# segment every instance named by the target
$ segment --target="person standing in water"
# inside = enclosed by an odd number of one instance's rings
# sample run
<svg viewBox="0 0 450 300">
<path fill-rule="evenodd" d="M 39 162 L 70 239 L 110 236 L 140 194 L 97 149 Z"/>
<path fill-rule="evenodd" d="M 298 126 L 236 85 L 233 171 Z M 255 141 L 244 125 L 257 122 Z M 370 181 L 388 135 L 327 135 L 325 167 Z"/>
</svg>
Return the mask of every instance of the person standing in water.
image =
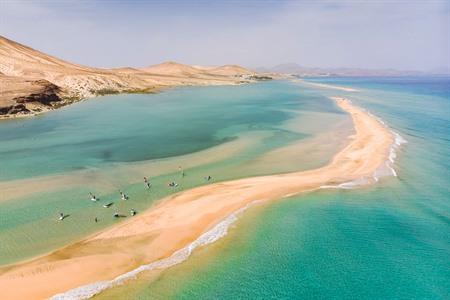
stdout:
<svg viewBox="0 0 450 300">
<path fill-rule="evenodd" d="M 181 174 L 181 177 L 184 177 L 185 175 L 183 168 L 180 166 L 178 168 Z"/>
<path fill-rule="evenodd" d="M 144 177 L 144 182 L 147 188 L 149 189 L 151 186 L 150 182 L 148 181 L 147 177 Z"/>
<path fill-rule="evenodd" d="M 121 196 L 121 199 L 124 200 L 128 200 L 128 196 L 121 191 L 119 191 Z"/>
</svg>

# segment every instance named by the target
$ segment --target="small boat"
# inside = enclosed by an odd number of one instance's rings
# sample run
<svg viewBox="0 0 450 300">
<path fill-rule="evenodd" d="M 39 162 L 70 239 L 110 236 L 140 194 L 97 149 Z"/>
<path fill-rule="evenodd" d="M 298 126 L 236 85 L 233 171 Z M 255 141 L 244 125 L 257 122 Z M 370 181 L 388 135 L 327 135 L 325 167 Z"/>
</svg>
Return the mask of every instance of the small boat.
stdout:
<svg viewBox="0 0 450 300">
<path fill-rule="evenodd" d="M 89 193 L 91 197 L 91 199 L 89 200 L 96 202 L 94 201 L 98 201 L 98 200 L 95 195 L 94 195 L 91 193 Z"/>
<path fill-rule="evenodd" d="M 103 205 L 104 208 L 108 208 L 113 205 L 113 202 L 110 202 Z"/>
<path fill-rule="evenodd" d="M 62 213 L 60 213 L 60 215 L 59 220 L 62 221 L 65 217 L 66 216 Z"/>
<path fill-rule="evenodd" d="M 137 215 L 136 214 L 137 212 L 133 209 L 131 209 L 130 212 L 131 216 Z"/>
<path fill-rule="evenodd" d="M 113 217 L 118 218 L 120 217 L 119 213 L 117 212 L 116 211 L 113 215 Z"/>
</svg>

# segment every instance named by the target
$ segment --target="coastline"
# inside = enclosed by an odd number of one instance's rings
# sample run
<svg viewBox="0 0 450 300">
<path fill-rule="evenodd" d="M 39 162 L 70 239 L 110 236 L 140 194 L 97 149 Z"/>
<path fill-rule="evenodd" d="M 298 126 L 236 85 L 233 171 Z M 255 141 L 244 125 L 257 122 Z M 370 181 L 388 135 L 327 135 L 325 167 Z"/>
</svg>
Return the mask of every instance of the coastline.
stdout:
<svg viewBox="0 0 450 300">
<path fill-rule="evenodd" d="M 291 81 L 298 82 L 304 84 L 321 88 L 325 88 L 338 90 L 348 92 L 358 92 L 359 90 L 353 88 L 335 85 L 326 84 L 322 83 L 317 83 L 308 81 L 301 79 L 294 79 Z"/>
<path fill-rule="evenodd" d="M 109 93 L 102 93 L 96 94 L 79 96 L 76 99 L 68 97 L 70 98 L 61 97 L 62 102 L 58 102 L 58 106 L 39 106 L 39 111 L 20 112 L 12 114 L 0 114 L 0 122 L 6 120 L 10 120 L 23 119 L 35 117 L 49 112 L 57 110 L 61 108 L 93 99 L 103 96 L 112 95 L 140 94 L 154 94 L 166 91 L 174 88 L 190 86 L 181 82 L 171 85 L 166 85 L 154 86 L 149 88 L 132 90 L 117 91 L 113 91 Z M 201 82 L 196 84 L 191 84 L 191 86 L 207 86 L 230 85 L 238 85 L 243 83 L 231 82 L 226 82 L 219 84 L 212 82 Z M 247 83 L 254 83 L 252 82 L 244 82 Z M 66 101 L 70 99 L 72 101 Z"/>
<path fill-rule="evenodd" d="M 32 298 L 43 298 L 94 282 L 108 280 L 131 271 L 145 264 L 169 258 L 180 250 L 194 243 L 198 238 L 255 201 L 264 201 L 280 199 L 284 197 L 333 185 L 334 186 L 363 178 L 371 178 L 378 168 L 388 160 L 395 137 L 392 132 L 377 119 L 362 109 L 353 106 L 349 101 L 342 98 L 334 98 L 341 108 L 351 114 L 356 131 L 355 136 L 344 149 L 335 155 L 331 163 L 319 169 L 276 175 L 248 178 L 213 184 L 196 188 L 167 197 L 152 209 L 83 241 L 71 245 L 39 258 L 26 262 L 0 268 L 0 289 L 5 293 L 3 299 Z M 21 289 L 25 285 L 27 289 Z"/>
<path fill-rule="evenodd" d="M 0 35 L 0 83 L 3 87 L 0 91 L 0 120 L 34 116 L 93 97 L 112 94 L 137 93 L 155 93 L 162 89 L 181 86 L 224 85 L 248 83 L 271 79 L 272 77 L 252 71 L 237 65 L 225 65 L 207 68 L 182 64 L 170 61 L 155 65 L 139 68 L 124 67 L 118 68 L 98 68 L 80 65 L 68 62 L 18 43 Z"/>
</svg>

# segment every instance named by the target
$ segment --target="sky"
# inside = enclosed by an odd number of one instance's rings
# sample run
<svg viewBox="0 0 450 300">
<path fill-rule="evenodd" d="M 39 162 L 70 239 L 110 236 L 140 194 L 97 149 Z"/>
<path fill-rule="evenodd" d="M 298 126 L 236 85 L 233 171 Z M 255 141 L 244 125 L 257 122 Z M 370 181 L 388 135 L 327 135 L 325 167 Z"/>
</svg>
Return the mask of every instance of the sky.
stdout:
<svg viewBox="0 0 450 300">
<path fill-rule="evenodd" d="M 450 1 L 444 0 L 388 0 L 296 1 L 235 1 L 177 1 L 173 0 L 161 1 L 92 1 L 82 0 L 42 1 L 0 0 L 0 35 L 71 62 L 99 67 L 119 67 L 123 66 L 142 67 L 166 61 L 174 61 L 198 65 L 238 64 L 249 67 L 268 67 L 284 63 L 296 63 L 303 66 L 336 68 L 340 67 L 377 69 L 392 68 L 401 70 L 444 71 L 450 69 Z"/>
</svg>

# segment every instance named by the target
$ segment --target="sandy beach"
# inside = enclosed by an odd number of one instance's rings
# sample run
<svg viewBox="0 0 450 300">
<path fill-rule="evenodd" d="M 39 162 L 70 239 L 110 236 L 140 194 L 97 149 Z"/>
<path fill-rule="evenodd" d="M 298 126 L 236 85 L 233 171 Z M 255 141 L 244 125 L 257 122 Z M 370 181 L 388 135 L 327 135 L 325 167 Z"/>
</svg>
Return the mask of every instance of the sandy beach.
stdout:
<svg viewBox="0 0 450 300">
<path fill-rule="evenodd" d="M 336 154 L 329 164 L 319 169 L 285 174 L 255 177 L 211 184 L 178 193 L 161 200 L 156 206 L 137 216 L 88 238 L 38 258 L 29 261 L 0 268 L 0 299 L 44 299 L 80 286 L 99 281 L 110 280 L 145 264 L 169 257 L 178 250 L 188 245 L 230 215 L 256 201 L 273 201 L 287 196 L 317 189 L 323 186 L 333 186 L 359 179 L 363 177 L 372 178 L 373 173 L 388 160 L 390 148 L 394 141 L 394 136 L 379 120 L 342 98 L 333 98 L 340 108 L 351 115 L 356 132 L 346 147 Z"/>
<path fill-rule="evenodd" d="M 322 88 L 325 88 L 337 90 L 348 92 L 358 92 L 358 90 L 353 88 L 335 85 L 333 83 L 333 85 L 321 83 L 317 83 L 304 80 L 300 79 L 295 79 L 294 82 L 300 82 L 300 83 L 309 85 Z"/>
</svg>

